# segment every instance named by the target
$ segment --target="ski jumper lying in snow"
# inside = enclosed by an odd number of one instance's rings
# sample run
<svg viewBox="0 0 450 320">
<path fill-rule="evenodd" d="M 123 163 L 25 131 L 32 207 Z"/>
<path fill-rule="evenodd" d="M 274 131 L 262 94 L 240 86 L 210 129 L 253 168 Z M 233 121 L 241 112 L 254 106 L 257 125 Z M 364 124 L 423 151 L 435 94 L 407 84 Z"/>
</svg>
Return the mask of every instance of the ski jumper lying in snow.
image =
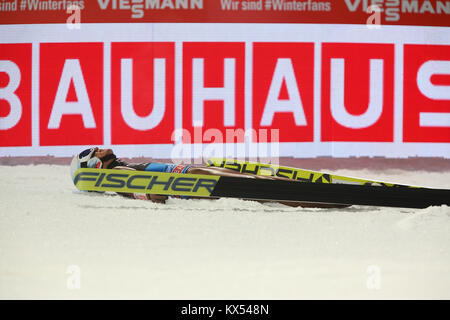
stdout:
<svg viewBox="0 0 450 320">
<path fill-rule="evenodd" d="M 217 167 L 209 167 L 201 165 L 179 165 L 167 163 L 152 162 L 140 163 L 128 163 L 116 157 L 112 149 L 100 149 L 96 147 L 85 150 L 74 156 L 71 163 L 71 175 L 73 180 L 76 171 L 80 168 L 96 168 L 109 169 L 132 170 L 156 172 L 181 173 L 209 175 L 236 177 L 243 177 L 251 179 L 287 180 L 291 179 L 275 176 L 264 176 L 246 173 L 241 173 L 230 169 Z M 168 199 L 167 195 L 131 193 L 119 193 L 126 197 L 139 199 L 150 200 L 157 203 L 164 203 Z M 347 207 L 349 205 L 340 205 L 317 203 L 308 203 L 288 201 L 276 201 L 276 202 L 295 207 L 299 206 L 304 207 L 336 208 Z M 275 202 L 275 201 L 259 200 L 257 201 L 263 203 L 270 202 Z M 181 196 L 184 199 L 194 198 L 195 197 Z"/>
</svg>

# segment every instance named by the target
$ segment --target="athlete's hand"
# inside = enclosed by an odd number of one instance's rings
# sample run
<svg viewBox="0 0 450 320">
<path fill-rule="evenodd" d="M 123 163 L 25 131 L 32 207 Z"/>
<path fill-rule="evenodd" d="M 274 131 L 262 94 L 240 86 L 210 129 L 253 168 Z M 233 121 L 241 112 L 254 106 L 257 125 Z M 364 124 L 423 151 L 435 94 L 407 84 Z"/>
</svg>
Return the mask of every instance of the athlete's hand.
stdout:
<svg viewBox="0 0 450 320">
<path fill-rule="evenodd" d="M 127 195 L 136 199 L 149 199 L 153 202 L 156 203 L 160 203 L 164 204 L 165 202 L 168 198 L 169 197 L 165 195 L 149 194 L 140 194 L 136 193 Z M 134 170 L 136 169 L 128 167 L 122 166 L 117 166 L 113 168 L 115 169 L 122 170 Z"/>
<path fill-rule="evenodd" d="M 164 204 L 168 197 L 169 196 L 164 195 L 150 194 L 149 193 L 150 199 L 151 201 L 155 203 L 162 203 Z"/>
<path fill-rule="evenodd" d="M 116 166 L 112 169 L 119 170 L 133 170 L 135 171 L 136 169 L 130 167 L 122 166 Z"/>
</svg>

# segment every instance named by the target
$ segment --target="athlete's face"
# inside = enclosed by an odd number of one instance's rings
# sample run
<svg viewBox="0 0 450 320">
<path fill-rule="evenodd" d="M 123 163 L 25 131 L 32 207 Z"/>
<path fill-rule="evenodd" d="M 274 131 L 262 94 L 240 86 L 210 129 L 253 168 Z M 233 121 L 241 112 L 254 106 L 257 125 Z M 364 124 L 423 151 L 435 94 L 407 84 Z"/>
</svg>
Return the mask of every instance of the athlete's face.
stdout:
<svg viewBox="0 0 450 320">
<path fill-rule="evenodd" d="M 101 159 L 108 155 L 113 154 L 113 153 L 112 149 L 100 149 L 97 147 L 96 146 L 94 156 L 99 158 L 100 159 Z"/>
</svg>

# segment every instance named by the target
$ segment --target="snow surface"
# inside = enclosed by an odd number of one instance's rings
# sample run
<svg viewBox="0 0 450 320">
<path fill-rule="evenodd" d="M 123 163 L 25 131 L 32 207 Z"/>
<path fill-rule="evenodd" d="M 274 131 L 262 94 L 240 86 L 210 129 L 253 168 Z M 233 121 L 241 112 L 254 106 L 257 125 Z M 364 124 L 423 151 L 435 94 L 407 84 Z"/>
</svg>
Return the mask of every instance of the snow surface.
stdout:
<svg viewBox="0 0 450 320">
<path fill-rule="evenodd" d="M 418 210 L 355 206 L 347 209 L 312 209 L 292 208 L 277 204 L 262 204 L 234 199 L 221 199 L 216 201 L 171 199 L 164 205 L 107 194 L 93 194 L 77 191 L 71 182 L 68 166 L 46 165 L 0 166 L 0 299 L 287 299 L 450 299 L 450 208 L 446 206 Z M 450 189 L 450 172 L 386 171 L 380 172 L 340 170 L 335 173 L 402 183 Z M 71 285 L 79 279 L 80 289 Z M 73 273 L 73 266 L 79 269 L 80 273 Z"/>
</svg>

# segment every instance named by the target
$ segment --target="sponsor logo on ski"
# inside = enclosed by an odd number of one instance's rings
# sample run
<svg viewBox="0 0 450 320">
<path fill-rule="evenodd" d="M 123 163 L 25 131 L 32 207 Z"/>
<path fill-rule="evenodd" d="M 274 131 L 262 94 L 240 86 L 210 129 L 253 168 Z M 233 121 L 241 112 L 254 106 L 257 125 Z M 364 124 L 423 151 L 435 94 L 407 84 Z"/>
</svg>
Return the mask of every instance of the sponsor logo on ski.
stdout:
<svg viewBox="0 0 450 320">
<path fill-rule="evenodd" d="M 127 173 L 125 172 L 117 173 L 117 170 L 108 170 L 109 172 L 103 172 L 100 170 L 82 169 L 77 172 L 74 181 L 75 185 L 81 190 L 102 191 L 131 192 L 135 192 L 139 190 L 141 192 L 171 194 L 181 194 L 185 195 L 194 194 L 200 196 L 207 196 L 211 194 L 220 177 L 214 177 L 204 178 L 195 176 L 190 177 L 185 174 L 180 175 L 167 173 L 158 173 L 146 174 L 142 172 L 137 172 Z"/>
<path fill-rule="evenodd" d="M 335 175 L 321 172 L 280 166 L 269 164 L 264 164 L 248 162 L 240 160 L 222 159 L 212 158 L 207 161 L 208 166 L 227 168 L 239 172 L 267 176 L 276 176 L 304 182 L 314 183 L 337 184 L 348 184 L 373 186 L 394 187 L 404 187 L 417 188 L 414 186 L 408 186 L 377 181 L 368 180 L 344 176 Z"/>
</svg>

